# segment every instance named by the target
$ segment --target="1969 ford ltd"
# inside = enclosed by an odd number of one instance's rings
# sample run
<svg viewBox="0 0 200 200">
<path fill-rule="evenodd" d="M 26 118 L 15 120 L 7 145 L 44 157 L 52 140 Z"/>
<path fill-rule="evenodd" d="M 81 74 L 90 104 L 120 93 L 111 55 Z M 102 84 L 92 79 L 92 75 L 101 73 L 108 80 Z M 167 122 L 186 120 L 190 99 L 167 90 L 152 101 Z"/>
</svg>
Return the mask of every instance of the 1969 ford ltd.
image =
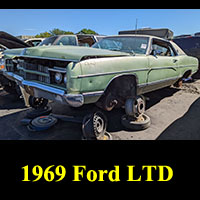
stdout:
<svg viewBox="0 0 200 200">
<path fill-rule="evenodd" d="M 126 115 L 137 117 L 144 112 L 144 99 L 139 95 L 152 91 L 177 83 L 180 84 L 182 79 L 190 76 L 198 70 L 198 59 L 188 56 L 173 42 L 157 37 L 145 35 L 119 35 L 117 36 L 109 36 L 104 38 L 92 46 L 92 48 L 71 46 L 50 46 L 25 48 L 24 51 L 13 59 L 5 59 L 7 71 L 4 73 L 7 77 L 15 81 L 24 88 L 26 92 L 36 99 L 43 105 L 45 99 L 56 101 L 60 103 L 68 104 L 73 107 L 79 107 L 85 104 L 90 104 L 94 103 L 103 109 L 109 111 L 118 106 L 125 106 Z M 5 54 L 5 58 L 9 52 L 8 50 Z"/>
</svg>

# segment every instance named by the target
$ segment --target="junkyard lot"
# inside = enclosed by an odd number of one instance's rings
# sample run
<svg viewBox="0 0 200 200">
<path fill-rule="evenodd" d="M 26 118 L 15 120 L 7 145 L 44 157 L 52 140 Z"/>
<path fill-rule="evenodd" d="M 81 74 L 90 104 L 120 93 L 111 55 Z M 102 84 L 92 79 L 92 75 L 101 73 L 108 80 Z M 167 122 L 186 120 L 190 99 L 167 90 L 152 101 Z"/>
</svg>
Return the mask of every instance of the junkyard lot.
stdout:
<svg viewBox="0 0 200 200">
<path fill-rule="evenodd" d="M 124 109 L 117 109 L 107 113 L 108 121 L 108 132 L 112 135 L 114 140 L 146 140 L 165 139 L 169 140 L 178 139 L 200 139 L 200 125 L 199 121 L 200 117 L 200 80 L 198 80 L 193 83 L 185 83 L 181 89 L 173 88 L 166 88 L 147 94 L 148 99 L 147 103 L 146 114 L 150 116 L 152 124 L 148 129 L 139 132 L 125 130 L 125 129 L 121 124 L 121 117 L 124 113 Z M 0 139 L 3 140 L 80 140 L 82 137 L 81 124 L 59 121 L 55 126 L 48 130 L 37 132 L 30 132 L 26 126 L 21 125 L 20 121 L 25 117 L 30 108 L 26 108 L 22 100 L 17 100 L 15 96 L 11 95 L 0 89 Z M 51 103 L 52 112 L 56 114 L 64 114 L 78 116 L 83 116 L 92 110 L 93 106 L 87 106 L 80 111 L 79 109 L 71 109 L 67 106 Z"/>
</svg>

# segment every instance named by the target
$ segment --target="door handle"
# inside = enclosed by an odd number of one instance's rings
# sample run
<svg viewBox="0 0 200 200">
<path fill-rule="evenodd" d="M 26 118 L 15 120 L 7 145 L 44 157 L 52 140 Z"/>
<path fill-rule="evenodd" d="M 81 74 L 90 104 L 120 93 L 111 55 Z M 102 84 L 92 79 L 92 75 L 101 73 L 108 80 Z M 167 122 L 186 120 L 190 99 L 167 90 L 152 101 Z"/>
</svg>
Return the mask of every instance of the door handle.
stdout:
<svg viewBox="0 0 200 200">
<path fill-rule="evenodd" d="M 177 59 L 173 59 L 173 63 L 176 63 L 178 60 Z"/>
</svg>

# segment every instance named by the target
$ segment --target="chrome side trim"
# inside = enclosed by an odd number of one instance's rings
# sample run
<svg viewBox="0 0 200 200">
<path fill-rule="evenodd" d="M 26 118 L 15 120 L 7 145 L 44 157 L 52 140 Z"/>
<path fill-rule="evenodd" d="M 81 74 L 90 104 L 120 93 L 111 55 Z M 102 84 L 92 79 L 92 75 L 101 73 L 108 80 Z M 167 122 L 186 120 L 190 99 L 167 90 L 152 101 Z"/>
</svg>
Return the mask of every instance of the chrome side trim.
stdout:
<svg viewBox="0 0 200 200">
<path fill-rule="evenodd" d="M 150 68 L 150 70 L 154 70 L 167 69 L 172 69 L 176 70 L 176 68 L 180 68 L 191 67 L 196 67 L 196 64 L 193 64 L 189 65 L 183 65 L 173 66 L 159 67 L 154 67 Z"/>
<path fill-rule="evenodd" d="M 111 75 L 115 74 L 128 73 L 140 71 L 146 71 L 150 69 L 151 68 L 143 68 L 141 69 L 127 70 L 112 72 L 106 72 L 102 73 L 90 74 L 75 76 L 71 77 L 73 78 L 85 78 L 98 76 Z"/>
<path fill-rule="evenodd" d="M 100 96 L 105 92 L 103 91 L 94 91 L 96 92 L 91 92 L 83 93 L 83 96 L 86 97 L 96 96 Z"/>
<path fill-rule="evenodd" d="M 167 69 L 171 69 L 176 70 L 176 68 L 194 67 L 196 67 L 196 64 L 191 64 L 193 65 L 185 65 L 173 66 L 157 67 L 153 67 L 137 69 L 127 70 L 112 72 L 97 73 L 95 74 L 89 74 L 74 76 L 71 78 L 86 78 L 98 76 L 111 75 L 115 74 L 128 73 L 136 72 L 141 71 L 156 70 Z"/>
<path fill-rule="evenodd" d="M 141 88 L 147 86 L 147 83 L 141 83 L 143 84 L 138 84 L 138 88 Z"/>
<path fill-rule="evenodd" d="M 181 68 L 190 67 L 199 67 L 195 64 L 190 64 L 192 65 L 181 65 L 177 66 L 177 68 Z"/>
<path fill-rule="evenodd" d="M 164 67 L 153 67 L 148 69 L 153 70 L 158 70 L 167 69 L 171 69 L 176 70 L 177 67 L 175 66 L 168 66 Z"/>
<path fill-rule="evenodd" d="M 181 77 L 179 76 L 175 77 L 166 79 L 159 80 L 157 81 L 153 81 L 148 83 L 144 83 L 138 84 L 139 89 L 140 88 L 150 85 L 158 84 L 169 81 L 174 81 L 179 79 Z"/>
<path fill-rule="evenodd" d="M 171 78 L 161 80 L 155 81 L 154 81 L 147 83 L 147 85 L 151 85 L 158 84 L 169 81 L 174 81 L 179 79 L 179 77 L 175 77 Z"/>
</svg>

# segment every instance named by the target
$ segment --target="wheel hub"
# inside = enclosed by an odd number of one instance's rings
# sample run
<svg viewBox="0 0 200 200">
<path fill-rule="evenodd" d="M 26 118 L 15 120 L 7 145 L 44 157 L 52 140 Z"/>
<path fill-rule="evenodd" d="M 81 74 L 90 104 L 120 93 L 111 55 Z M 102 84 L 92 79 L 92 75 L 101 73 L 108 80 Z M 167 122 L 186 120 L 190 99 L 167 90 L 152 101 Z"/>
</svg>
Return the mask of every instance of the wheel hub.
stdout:
<svg viewBox="0 0 200 200">
<path fill-rule="evenodd" d="M 130 99 L 127 99 L 125 105 L 125 110 L 127 115 L 130 116 L 137 118 L 138 117 L 143 114 L 144 114 L 145 110 L 145 102 L 143 97 L 139 96 L 138 97 Z"/>
</svg>

